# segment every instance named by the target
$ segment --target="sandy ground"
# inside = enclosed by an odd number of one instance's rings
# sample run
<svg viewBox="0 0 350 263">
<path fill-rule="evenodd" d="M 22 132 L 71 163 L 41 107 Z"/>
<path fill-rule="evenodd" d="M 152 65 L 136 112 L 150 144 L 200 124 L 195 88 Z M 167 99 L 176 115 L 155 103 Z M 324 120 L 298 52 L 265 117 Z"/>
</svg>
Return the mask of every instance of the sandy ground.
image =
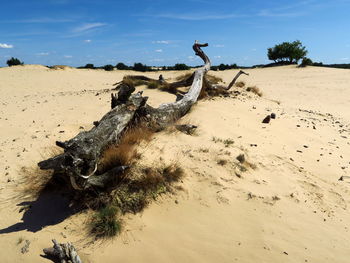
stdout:
<svg viewBox="0 0 350 263">
<path fill-rule="evenodd" d="M 342 176 L 350 175 L 350 70 L 311 67 L 300 69 L 293 66 L 274 68 L 249 70 L 250 76 L 241 77 L 249 85 L 256 85 L 265 93 L 261 98 L 251 93 L 243 92 L 235 96 L 200 101 L 182 121 L 200 126 L 195 137 L 180 133 L 160 132 L 141 151 L 148 161 L 177 161 L 187 172 L 182 184 L 184 190 L 176 194 L 164 196 L 149 206 L 143 213 L 125 216 L 124 232 L 114 240 L 94 241 L 88 238 L 84 226 L 87 219 L 87 213 L 71 215 L 67 214 L 67 204 L 59 195 L 34 201 L 30 210 L 19 212 L 24 200 L 17 198 L 21 185 L 22 167 L 32 166 L 43 158 L 41 154 L 57 140 L 67 140 L 82 130 L 90 130 L 93 121 L 100 119 L 110 108 L 110 92 L 102 92 L 121 79 L 126 72 L 120 71 L 111 72 L 73 69 L 51 70 L 41 66 L 30 65 L 0 69 L 0 240 L 1 262 L 50 262 L 40 256 L 44 247 L 50 247 L 52 237 L 61 242 L 74 242 L 85 262 L 313 262 L 349 262 L 350 183 L 337 180 Z M 173 95 L 155 90 L 144 90 L 152 106 L 175 100 Z M 243 152 L 254 168 L 241 171 L 236 157 Z M 237 71 L 212 72 L 228 83 Z M 278 116 L 268 124 L 262 124 L 262 118 L 273 112 Z M 164 78 L 172 78 L 182 73 L 163 72 Z M 224 139 L 234 140 L 232 145 L 223 144 Z M 148 76 L 157 77 L 159 73 L 147 73 Z M 220 166 L 220 160 L 227 160 L 226 164 Z M 29 245 L 25 250 L 26 241 Z"/>
</svg>

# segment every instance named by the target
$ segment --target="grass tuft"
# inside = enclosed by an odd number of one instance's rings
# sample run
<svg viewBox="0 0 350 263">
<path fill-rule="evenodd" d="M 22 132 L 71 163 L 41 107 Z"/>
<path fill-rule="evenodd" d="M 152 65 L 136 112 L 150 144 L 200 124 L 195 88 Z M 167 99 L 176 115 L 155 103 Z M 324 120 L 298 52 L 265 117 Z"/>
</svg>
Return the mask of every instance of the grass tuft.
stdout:
<svg viewBox="0 0 350 263">
<path fill-rule="evenodd" d="M 235 83 L 235 86 L 241 88 L 242 88 L 247 84 L 243 81 L 239 81 Z"/>
<path fill-rule="evenodd" d="M 118 212 L 118 208 L 110 205 L 103 208 L 102 208 L 95 214 L 93 216 L 90 223 L 91 233 L 93 233 L 98 237 L 112 237 L 116 235 L 120 232 L 121 232 L 122 226 L 121 220 L 119 220 L 117 216 Z"/>
</svg>

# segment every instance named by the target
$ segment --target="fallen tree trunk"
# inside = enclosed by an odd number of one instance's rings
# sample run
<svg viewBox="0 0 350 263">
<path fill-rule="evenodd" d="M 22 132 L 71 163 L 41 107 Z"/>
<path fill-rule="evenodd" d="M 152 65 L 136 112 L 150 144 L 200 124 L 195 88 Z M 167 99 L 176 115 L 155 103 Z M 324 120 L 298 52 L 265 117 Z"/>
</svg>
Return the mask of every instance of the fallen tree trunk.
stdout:
<svg viewBox="0 0 350 263">
<path fill-rule="evenodd" d="M 124 131 L 129 127 L 141 120 L 149 127 L 155 130 L 161 130 L 186 114 L 197 100 L 200 94 L 203 84 L 203 78 L 210 68 L 210 60 L 200 48 L 205 47 L 209 44 L 200 44 L 196 41 L 193 48 L 197 56 L 201 57 L 206 64 L 194 72 L 192 85 L 188 92 L 179 100 L 175 102 L 163 104 L 156 109 L 146 104 L 148 98 L 142 96 L 142 92 L 131 94 L 134 90 L 133 88 L 124 83 L 119 92 L 117 97 L 112 94 L 112 110 L 105 115 L 100 121 L 94 122 L 95 126 L 91 130 L 82 132 L 73 138 L 65 142 L 56 142 L 56 145 L 64 149 L 64 153 L 44 161 L 38 163 L 39 167 L 45 170 L 50 169 L 54 170 L 54 174 L 65 178 L 75 190 L 85 190 L 91 187 L 103 187 L 107 186 L 111 178 L 115 177 L 126 169 L 115 167 L 109 171 L 104 171 L 102 175 L 98 169 L 99 162 L 104 151 L 107 147 L 114 144 L 118 144 Z"/>
</svg>

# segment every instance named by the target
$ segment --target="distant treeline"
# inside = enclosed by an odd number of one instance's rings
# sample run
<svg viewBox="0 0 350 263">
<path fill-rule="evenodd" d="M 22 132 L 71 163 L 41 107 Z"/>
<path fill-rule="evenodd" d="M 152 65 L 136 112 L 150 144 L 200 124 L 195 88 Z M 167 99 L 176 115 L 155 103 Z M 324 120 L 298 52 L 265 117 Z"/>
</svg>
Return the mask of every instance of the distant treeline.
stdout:
<svg viewBox="0 0 350 263">
<path fill-rule="evenodd" d="M 176 64 L 173 66 L 164 66 L 160 67 L 150 66 L 140 63 L 134 63 L 134 65 L 133 66 L 129 66 L 123 63 L 119 63 L 114 66 L 110 64 L 104 66 L 98 67 L 96 67 L 92 64 L 86 64 L 85 66 L 79 67 L 77 68 L 94 69 L 103 69 L 107 71 L 111 71 L 115 69 L 122 70 L 131 70 L 143 72 L 151 71 L 168 70 L 188 70 L 192 67 L 185 65 L 187 64 Z"/>
<path fill-rule="evenodd" d="M 87 64 L 83 66 L 77 68 L 84 69 L 103 69 L 107 71 L 111 71 L 115 69 L 122 70 L 131 70 L 143 72 L 154 71 L 158 71 L 163 70 L 161 71 L 180 70 L 188 70 L 193 68 L 185 64 L 176 64 L 173 66 L 161 66 L 157 67 L 153 66 L 149 66 L 141 63 L 134 63 L 134 65 L 133 66 L 129 66 L 123 63 L 119 63 L 114 66 L 110 64 L 104 65 L 105 66 L 96 67 L 92 64 Z M 236 64 L 222 64 L 215 66 L 211 66 L 211 70 L 217 71 L 218 70 L 222 71 L 223 70 L 233 69 L 244 68 L 248 68 L 246 67 L 240 67 Z"/>
</svg>

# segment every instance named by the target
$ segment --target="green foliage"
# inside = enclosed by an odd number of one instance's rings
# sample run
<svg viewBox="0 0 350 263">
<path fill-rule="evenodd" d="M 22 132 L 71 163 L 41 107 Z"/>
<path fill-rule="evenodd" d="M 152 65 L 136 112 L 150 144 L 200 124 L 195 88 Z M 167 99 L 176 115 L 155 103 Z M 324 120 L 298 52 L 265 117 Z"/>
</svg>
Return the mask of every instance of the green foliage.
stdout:
<svg viewBox="0 0 350 263">
<path fill-rule="evenodd" d="M 94 64 L 87 64 L 82 68 L 90 69 L 94 69 L 94 67 L 95 69 Z"/>
<path fill-rule="evenodd" d="M 175 70 L 188 70 L 191 68 L 185 64 L 175 64 L 174 69 Z"/>
<path fill-rule="evenodd" d="M 238 68 L 237 64 L 230 64 L 232 65 L 225 64 L 221 64 L 217 66 L 213 66 L 212 65 L 211 70 L 217 71 L 216 70 L 224 71 L 223 70 L 233 69 L 237 69 Z"/>
<path fill-rule="evenodd" d="M 298 63 L 299 60 L 305 57 L 308 52 L 306 49 L 299 40 L 297 40 L 293 42 L 284 42 L 280 44 L 276 45 L 272 48 L 268 48 L 268 57 L 270 60 L 274 60 L 276 62 L 287 62 L 291 64 L 294 63 Z"/>
<path fill-rule="evenodd" d="M 313 61 L 309 58 L 305 57 L 302 59 L 302 63 L 299 65 L 302 67 L 311 66 L 313 65 Z"/>
<path fill-rule="evenodd" d="M 118 63 L 116 66 L 117 69 L 120 70 L 126 70 L 130 69 L 129 66 L 128 66 L 123 63 Z"/>
<path fill-rule="evenodd" d="M 133 70 L 138 71 L 144 72 L 149 71 L 151 71 L 151 68 L 148 66 L 141 63 L 134 63 Z"/>
<path fill-rule="evenodd" d="M 114 206 L 106 206 L 99 210 L 93 217 L 90 224 L 91 230 L 91 232 L 95 234 L 99 237 L 110 237 L 114 236 L 120 232 L 121 230 L 121 221 L 117 220 L 118 208 Z"/>
<path fill-rule="evenodd" d="M 13 57 L 11 59 L 7 60 L 7 65 L 10 66 L 8 67 L 17 65 L 21 65 L 25 64 L 18 59 Z"/>
<path fill-rule="evenodd" d="M 103 69 L 107 71 L 113 71 L 114 69 L 113 65 L 108 64 L 108 65 L 103 66 Z"/>
</svg>

